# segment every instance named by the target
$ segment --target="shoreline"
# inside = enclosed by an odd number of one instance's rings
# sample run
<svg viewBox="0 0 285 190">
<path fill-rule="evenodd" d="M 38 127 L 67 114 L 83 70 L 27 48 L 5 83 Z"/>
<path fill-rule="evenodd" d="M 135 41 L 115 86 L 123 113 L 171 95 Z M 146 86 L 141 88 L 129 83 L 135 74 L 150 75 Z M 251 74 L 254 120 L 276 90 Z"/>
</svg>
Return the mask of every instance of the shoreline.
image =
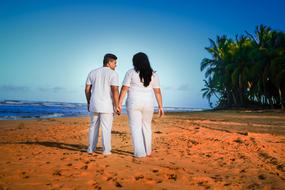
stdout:
<svg viewBox="0 0 285 190">
<path fill-rule="evenodd" d="M 285 111 L 278 109 L 252 109 L 242 108 L 240 109 L 208 109 L 189 111 L 166 111 L 164 112 L 168 115 L 188 115 L 192 113 L 227 113 L 244 114 L 242 113 L 251 114 L 262 113 L 275 114 L 279 114 L 277 113 L 284 114 L 285 117 Z M 6 119 L 0 118 L 0 121 L 12 121 L 31 120 L 51 119 L 64 118 L 73 118 L 90 117 L 87 115 L 79 115 L 77 116 L 71 116 L 47 117 L 35 116 L 37 117 L 24 117 L 17 119 Z M 122 115 L 126 115 L 128 114 L 124 112 L 120 114 Z M 154 115 L 156 112 L 155 110 Z"/>
</svg>

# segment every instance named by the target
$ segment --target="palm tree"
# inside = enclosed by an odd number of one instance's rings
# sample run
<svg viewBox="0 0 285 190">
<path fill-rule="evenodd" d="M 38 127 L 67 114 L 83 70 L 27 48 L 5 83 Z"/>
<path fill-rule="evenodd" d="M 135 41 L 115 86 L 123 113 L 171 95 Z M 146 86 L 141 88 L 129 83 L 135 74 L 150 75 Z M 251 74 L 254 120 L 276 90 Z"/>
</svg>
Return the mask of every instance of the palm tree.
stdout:
<svg viewBox="0 0 285 190">
<path fill-rule="evenodd" d="M 202 96 L 208 99 L 210 105 L 212 105 L 211 100 L 212 95 L 216 96 L 219 101 L 217 106 L 226 106 L 226 107 L 234 105 L 242 106 L 246 106 L 250 104 L 266 106 L 270 105 L 272 108 L 278 104 L 284 110 L 285 90 L 285 33 L 280 31 L 273 30 L 269 27 L 262 25 L 256 27 L 254 34 L 250 34 L 247 30 L 244 35 L 236 36 L 235 41 L 225 36 L 217 36 L 216 40 L 209 39 L 210 41 L 210 46 L 205 48 L 212 58 L 204 58 L 201 63 L 200 67 L 201 71 L 205 72 L 205 86 L 202 90 Z"/>
<path fill-rule="evenodd" d="M 219 98 L 216 93 L 216 89 L 215 89 L 213 80 L 210 79 L 209 81 L 205 80 L 203 80 L 205 84 L 204 86 L 206 86 L 200 90 L 203 92 L 202 96 L 203 98 L 207 98 L 208 102 L 210 106 L 210 107 L 214 107 L 212 106 L 211 97 L 214 95 L 218 100 Z"/>
<path fill-rule="evenodd" d="M 236 45 L 234 54 L 233 59 L 232 61 L 235 66 L 232 72 L 231 78 L 232 82 L 232 83 L 236 88 L 238 92 L 240 105 L 242 106 L 244 105 L 244 101 L 248 98 L 247 87 L 249 86 L 250 82 L 248 79 L 248 77 L 250 73 L 250 66 L 251 66 L 249 58 L 249 52 L 251 49 L 251 43 L 250 39 L 244 36 L 240 36 L 240 38 L 236 37 L 236 41 L 235 45 Z"/>
<path fill-rule="evenodd" d="M 272 57 L 273 57 L 270 64 L 269 71 L 270 77 L 274 86 L 275 86 L 278 92 L 279 98 L 279 103 L 282 110 L 284 110 L 284 97 L 283 99 L 284 94 L 283 91 L 285 90 L 284 86 L 285 86 L 285 40 L 285 34 L 280 32 L 274 32 L 272 36 L 273 36 L 273 44 Z"/>
<path fill-rule="evenodd" d="M 231 42 L 226 36 L 217 36 L 216 41 L 209 39 L 210 41 L 210 46 L 205 48 L 212 56 L 211 60 L 208 58 L 204 58 L 201 63 L 200 69 L 203 71 L 205 70 L 205 78 L 209 80 L 205 82 L 205 88 L 203 91 L 208 88 L 208 85 L 214 86 L 215 94 L 217 97 L 217 93 L 221 95 L 221 97 L 227 96 L 226 95 L 228 91 L 224 89 L 227 84 L 229 83 L 224 76 L 225 70 L 226 53 L 229 51 L 226 51 L 226 50 Z M 220 99 L 219 97 L 216 98 Z M 222 92 L 221 94 L 219 93 Z"/>
</svg>

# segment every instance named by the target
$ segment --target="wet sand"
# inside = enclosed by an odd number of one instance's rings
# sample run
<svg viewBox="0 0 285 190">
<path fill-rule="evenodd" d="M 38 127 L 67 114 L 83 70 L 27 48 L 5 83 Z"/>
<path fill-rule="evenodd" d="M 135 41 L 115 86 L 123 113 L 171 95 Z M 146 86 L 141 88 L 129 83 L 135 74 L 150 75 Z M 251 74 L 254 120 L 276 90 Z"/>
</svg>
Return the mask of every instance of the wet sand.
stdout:
<svg viewBox="0 0 285 190">
<path fill-rule="evenodd" d="M 204 112 L 167 114 L 164 118 L 160 119 L 155 116 L 153 123 L 153 152 L 150 157 L 142 158 L 134 158 L 132 154 L 132 147 L 126 115 L 115 117 L 112 134 L 112 155 L 108 156 L 101 155 L 101 139 L 100 139 L 98 152 L 91 154 L 86 153 L 88 140 L 89 118 L 85 117 L 12 121 L 0 121 L 0 190 L 5 189 L 108 189 L 210 189 L 285 189 L 285 113 L 279 112 L 240 112 L 236 111 L 222 112 Z"/>
</svg>

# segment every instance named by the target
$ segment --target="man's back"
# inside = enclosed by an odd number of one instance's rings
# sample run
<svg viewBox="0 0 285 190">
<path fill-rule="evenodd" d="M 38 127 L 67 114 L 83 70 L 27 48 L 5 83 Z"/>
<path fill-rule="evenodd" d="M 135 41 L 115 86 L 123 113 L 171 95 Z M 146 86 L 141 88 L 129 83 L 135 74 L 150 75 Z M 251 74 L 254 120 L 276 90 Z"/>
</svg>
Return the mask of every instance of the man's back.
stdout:
<svg viewBox="0 0 285 190">
<path fill-rule="evenodd" d="M 90 104 L 90 108 L 89 108 L 91 112 L 106 113 L 112 113 L 114 112 L 113 108 L 113 104 L 111 86 L 119 86 L 119 83 L 118 74 L 113 70 L 108 67 L 101 67 L 99 68 L 91 71 L 88 75 L 86 82 L 87 85 L 92 85 L 91 94 Z"/>
</svg>

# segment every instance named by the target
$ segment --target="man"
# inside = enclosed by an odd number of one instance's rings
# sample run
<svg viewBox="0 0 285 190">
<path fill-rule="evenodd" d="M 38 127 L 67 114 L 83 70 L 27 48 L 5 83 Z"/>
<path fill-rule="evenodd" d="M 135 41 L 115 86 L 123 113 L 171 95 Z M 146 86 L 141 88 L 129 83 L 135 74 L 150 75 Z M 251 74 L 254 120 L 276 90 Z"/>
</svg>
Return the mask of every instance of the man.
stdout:
<svg viewBox="0 0 285 190">
<path fill-rule="evenodd" d="M 102 136 L 103 154 L 107 155 L 111 154 L 111 134 L 112 126 L 114 111 L 117 109 L 119 92 L 118 93 L 119 79 L 118 75 L 115 71 L 117 57 L 112 54 L 105 54 L 103 61 L 103 67 L 98 68 L 91 71 L 88 75 L 86 82 L 85 93 L 87 101 L 87 108 L 89 112 L 90 116 L 89 141 L 89 145 L 87 151 L 89 153 L 95 152 L 98 141 L 99 129 L 101 125 L 102 131 Z"/>
</svg>

